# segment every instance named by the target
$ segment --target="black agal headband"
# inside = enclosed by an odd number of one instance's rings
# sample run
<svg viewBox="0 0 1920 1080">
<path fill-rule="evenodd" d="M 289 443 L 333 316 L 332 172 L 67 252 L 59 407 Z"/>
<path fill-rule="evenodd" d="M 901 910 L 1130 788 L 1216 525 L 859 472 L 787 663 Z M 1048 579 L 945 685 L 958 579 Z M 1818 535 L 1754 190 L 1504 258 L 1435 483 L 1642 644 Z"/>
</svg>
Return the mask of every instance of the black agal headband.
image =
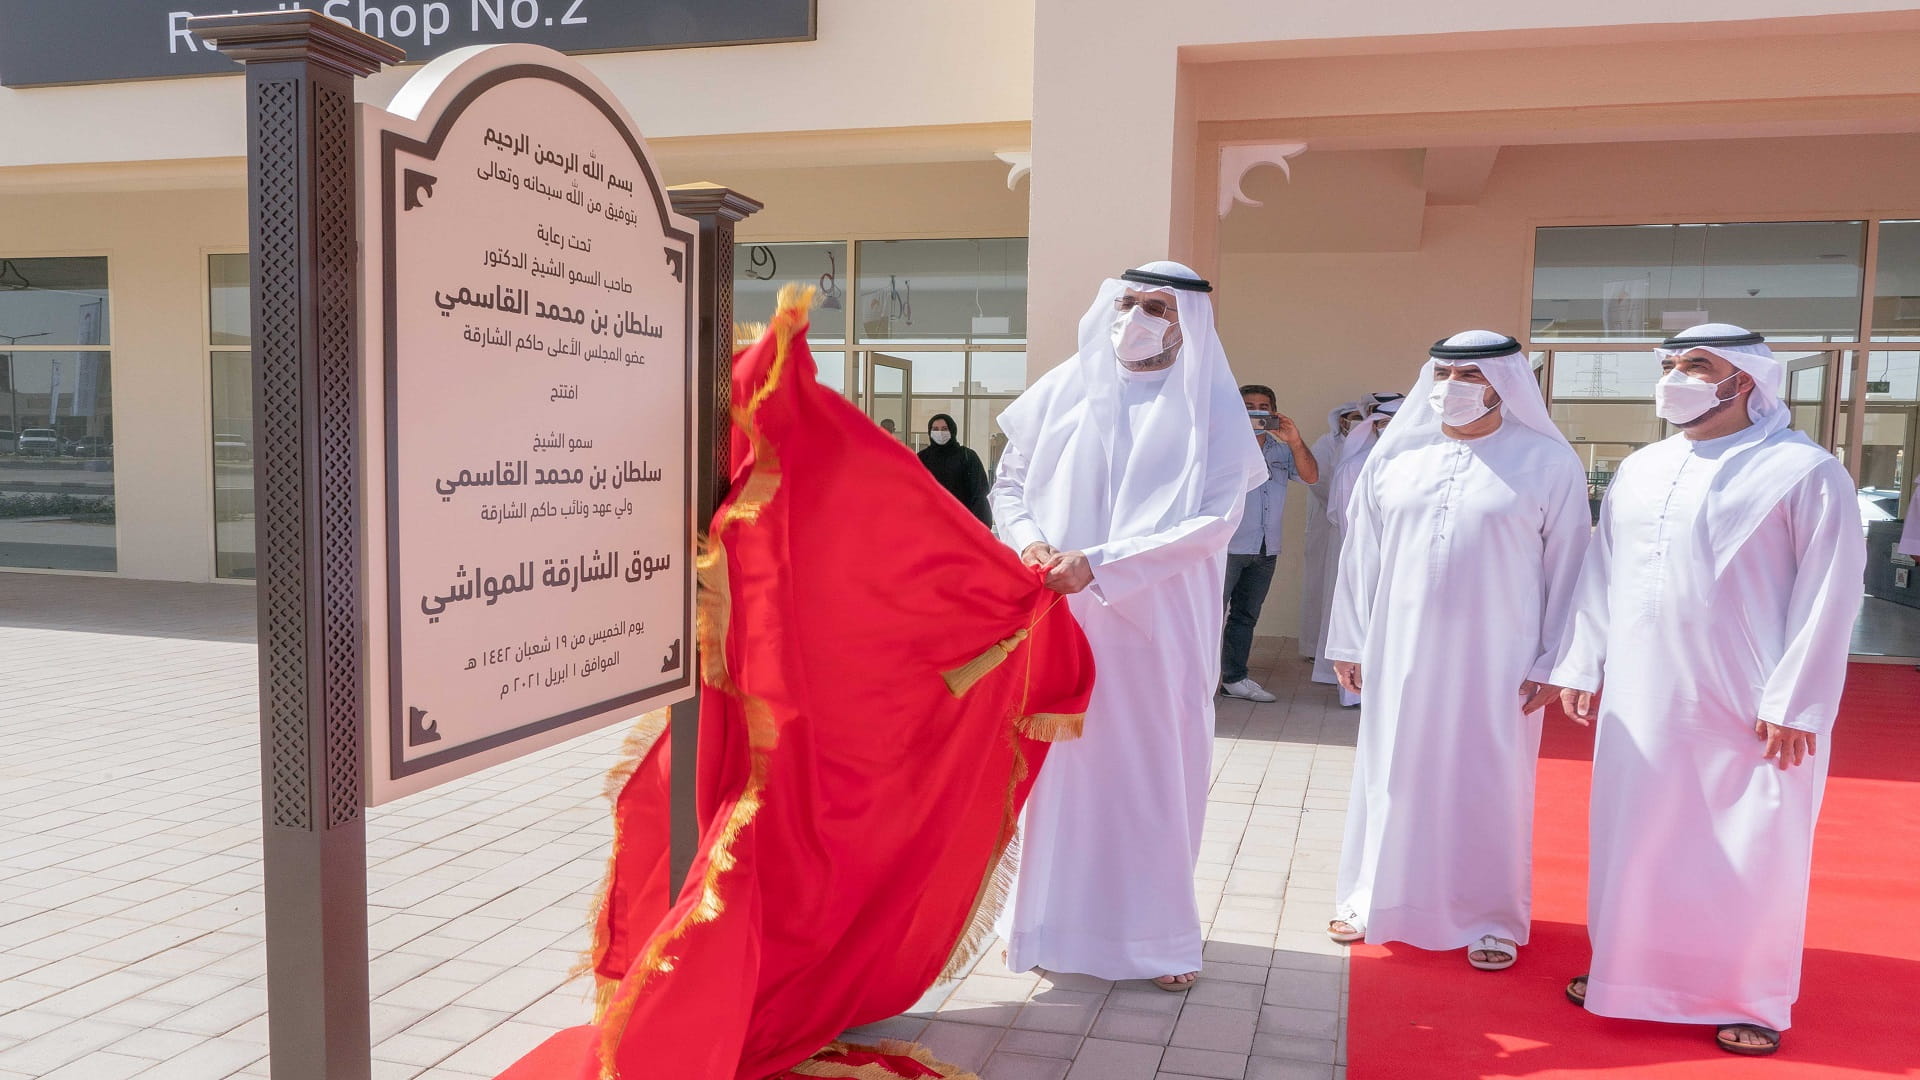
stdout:
<svg viewBox="0 0 1920 1080">
<path fill-rule="evenodd" d="M 1163 288 L 1210 293 L 1212 289 L 1211 283 L 1203 279 L 1166 275 L 1138 269 L 1130 269 L 1121 275 L 1121 280 L 1157 288 Z"/>
<path fill-rule="evenodd" d="M 1430 349 L 1429 354 L 1431 358 L 1450 364 L 1512 355 L 1520 351 L 1520 343 L 1512 337 L 1505 337 L 1499 341 L 1485 344 L 1447 345 L 1445 338 L 1435 343 Z"/>
<path fill-rule="evenodd" d="M 1683 333 L 1666 339 L 1661 347 L 1679 349 L 1707 346 L 1744 346 L 1762 344 L 1766 341 L 1761 333 L 1753 332 L 1736 335 L 1725 335 L 1690 337 Z"/>
</svg>

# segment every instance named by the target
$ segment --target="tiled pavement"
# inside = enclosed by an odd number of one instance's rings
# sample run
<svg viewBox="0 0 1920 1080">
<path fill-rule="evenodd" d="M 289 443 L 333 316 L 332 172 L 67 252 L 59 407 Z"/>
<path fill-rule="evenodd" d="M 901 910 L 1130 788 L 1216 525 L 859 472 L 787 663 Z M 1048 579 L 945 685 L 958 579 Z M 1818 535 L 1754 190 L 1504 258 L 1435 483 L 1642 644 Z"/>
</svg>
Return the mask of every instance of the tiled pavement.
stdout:
<svg viewBox="0 0 1920 1080">
<path fill-rule="evenodd" d="M 251 589 L 28 575 L 0 577 L 0 1080 L 210 1080 L 267 1075 Z M 1206 976 L 1188 995 L 1082 977 L 1015 975 L 999 964 L 996 945 L 960 984 L 935 989 L 914 1013 L 876 1025 L 870 1033 L 915 1039 L 988 1080 L 1179 1080 L 1187 1077 L 1310 1080 L 1344 1077 L 1345 961 L 1324 935 L 1352 756 L 1353 715 L 1336 708 L 1279 639 L 1260 640 L 1253 669 L 1283 700 L 1271 706 L 1223 700 L 1198 893 L 1208 932 Z M 549 1032 L 583 1019 L 585 989 L 565 975 L 586 942 L 585 915 L 602 869 L 609 828 L 599 787 L 622 735 L 610 729 L 370 813 L 369 869 L 376 1079 L 489 1077 Z"/>
</svg>

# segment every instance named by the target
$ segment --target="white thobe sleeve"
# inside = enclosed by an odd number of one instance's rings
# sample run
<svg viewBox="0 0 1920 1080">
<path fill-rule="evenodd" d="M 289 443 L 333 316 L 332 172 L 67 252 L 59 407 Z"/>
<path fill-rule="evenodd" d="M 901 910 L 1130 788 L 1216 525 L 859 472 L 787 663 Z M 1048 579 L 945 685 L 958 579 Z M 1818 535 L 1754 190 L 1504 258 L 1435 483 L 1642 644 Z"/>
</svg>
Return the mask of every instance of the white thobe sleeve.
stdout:
<svg viewBox="0 0 1920 1080">
<path fill-rule="evenodd" d="M 1609 620 L 1610 573 L 1613 554 L 1612 517 L 1618 478 L 1603 500 L 1598 526 L 1593 531 L 1574 585 L 1559 637 L 1557 659 L 1546 681 L 1552 684 L 1588 692 L 1599 690 L 1603 681 Z"/>
<path fill-rule="evenodd" d="M 1560 656 L 1562 639 L 1568 634 L 1583 558 L 1588 548 L 1592 532 L 1591 513 L 1584 471 L 1577 465 L 1569 465 L 1571 478 L 1563 481 L 1550 497 L 1543 528 L 1542 599 L 1539 655 L 1527 678 L 1537 682 L 1549 682 Z"/>
<path fill-rule="evenodd" d="M 1328 661 L 1361 662 L 1375 593 L 1382 569 L 1381 550 L 1381 522 L 1374 494 L 1374 462 L 1362 468 L 1347 498 L 1344 514 L 1334 505 L 1329 510 L 1345 522 L 1345 536 L 1339 556 L 1335 589 L 1330 605 L 1329 629 L 1321 650 Z"/>
<path fill-rule="evenodd" d="M 1785 623 L 1790 633 L 1782 657 L 1767 680 L 1761 698 L 1758 718 L 1769 723 L 1825 735 L 1834 721 L 1844 683 L 1853 625 L 1861 603 L 1865 550 L 1856 493 L 1845 471 L 1834 461 L 1819 468 L 1793 489 L 1785 501 L 1797 570 L 1789 597 Z"/>
<path fill-rule="evenodd" d="M 1047 541 L 1027 505 L 1025 494 L 1028 462 L 1021 450 L 1010 443 L 1002 449 L 994 483 L 989 494 L 993 517 L 1000 537 L 1016 551 L 1024 551 L 1030 544 Z"/>
<path fill-rule="evenodd" d="M 1211 556 L 1224 553 L 1243 515 L 1246 502 L 1245 474 L 1228 470 L 1208 483 L 1197 513 L 1165 529 L 1147 535 L 1110 540 L 1083 550 L 1095 575 L 1089 591 L 1104 603 L 1115 603 Z"/>
</svg>

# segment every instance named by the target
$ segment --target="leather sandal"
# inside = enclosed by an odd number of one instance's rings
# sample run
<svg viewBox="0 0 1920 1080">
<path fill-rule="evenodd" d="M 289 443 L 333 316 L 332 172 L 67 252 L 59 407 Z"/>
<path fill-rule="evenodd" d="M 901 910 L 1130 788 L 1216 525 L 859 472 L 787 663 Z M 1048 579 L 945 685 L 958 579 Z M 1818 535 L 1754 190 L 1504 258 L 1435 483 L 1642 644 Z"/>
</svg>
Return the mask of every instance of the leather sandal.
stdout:
<svg viewBox="0 0 1920 1080">
<path fill-rule="evenodd" d="M 1742 1056 L 1770 1056 L 1778 1051 L 1782 1032 L 1756 1024 L 1720 1025 L 1716 1030 L 1716 1043 L 1723 1051 Z M 1763 1044 L 1755 1045 L 1729 1040 L 1728 1034 L 1750 1029 L 1765 1036 L 1771 1041 Z"/>
<path fill-rule="evenodd" d="M 1517 961 L 1518 944 L 1514 941 L 1489 934 L 1481 937 L 1477 943 L 1468 949 L 1467 956 L 1469 964 L 1476 969 L 1486 971 L 1500 971 L 1512 967 Z M 1477 952 L 1489 954 L 1503 959 L 1483 960 L 1475 960 L 1473 954 Z"/>
</svg>

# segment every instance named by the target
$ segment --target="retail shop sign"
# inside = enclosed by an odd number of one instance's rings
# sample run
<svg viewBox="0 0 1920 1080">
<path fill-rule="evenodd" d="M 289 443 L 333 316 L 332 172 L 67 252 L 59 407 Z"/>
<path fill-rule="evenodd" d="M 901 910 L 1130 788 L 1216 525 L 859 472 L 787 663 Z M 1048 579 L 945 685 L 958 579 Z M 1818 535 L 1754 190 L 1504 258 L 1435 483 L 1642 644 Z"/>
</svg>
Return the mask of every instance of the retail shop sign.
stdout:
<svg viewBox="0 0 1920 1080">
<path fill-rule="evenodd" d="M 253 0 L 253 10 L 309 8 L 406 49 L 410 60 L 426 60 L 471 45 L 519 42 L 540 44 L 568 54 L 809 40 L 816 36 L 816 0 L 299 0 Z M 242 0 L 7 0 L 0 7 L 0 85 L 18 87 L 234 73 L 234 63 L 186 30 L 189 18 L 249 9 Z"/>
<path fill-rule="evenodd" d="M 695 516 L 695 222 L 673 213 L 645 147 L 613 95 L 576 61 L 537 45 L 506 45 L 465 49 L 432 62 L 404 87 L 387 110 L 361 105 L 363 311 L 369 589 L 369 803 L 377 804 L 581 733 L 692 697 Z"/>
</svg>

